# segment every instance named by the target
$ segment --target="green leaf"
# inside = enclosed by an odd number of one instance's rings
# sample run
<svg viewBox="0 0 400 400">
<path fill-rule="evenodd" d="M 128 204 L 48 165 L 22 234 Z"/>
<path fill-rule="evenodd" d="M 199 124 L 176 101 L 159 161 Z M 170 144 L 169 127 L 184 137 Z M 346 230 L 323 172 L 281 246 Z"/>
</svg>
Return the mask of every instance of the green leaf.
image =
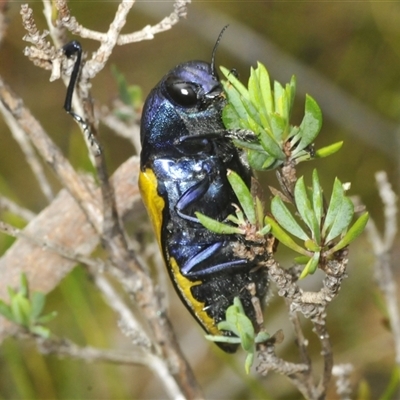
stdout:
<svg viewBox="0 0 400 400">
<path fill-rule="evenodd" d="M 340 210 L 341 204 L 345 195 L 342 184 L 338 178 L 335 178 L 335 183 L 334 181 L 333 189 L 326 216 L 324 222 L 322 230 L 322 235 L 325 237 L 328 230 L 333 224 L 337 214 Z"/>
<path fill-rule="evenodd" d="M 282 86 L 278 81 L 274 81 L 274 102 L 275 108 L 274 112 L 279 114 L 284 118 L 286 119 L 287 115 L 287 106 L 285 96 L 285 92 Z"/>
<path fill-rule="evenodd" d="M 265 214 L 264 211 L 263 203 L 259 197 L 257 196 L 256 195 L 254 199 L 255 201 L 255 206 L 256 216 L 257 226 L 259 227 L 263 225 L 264 215 Z"/>
<path fill-rule="evenodd" d="M 17 293 L 12 287 L 8 286 L 7 288 L 8 294 L 11 300 L 12 300 L 13 297 L 17 295 Z"/>
<path fill-rule="evenodd" d="M 310 253 L 306 250 L 301 247 L 295 242 L 293 240 L 279 225 L 274 219 L 268 216 L 266 216 L 265 221 L 266 224 L 270 224 L 271 226 L 272 233 L 282 244 L 299 253 L 305 256 L 310 256 Z"/>
<path fill-rule="evenodd" d="M 13 315 L 10 306 L 7 304 L 2 300 L 0 300 L 0 314 L 4 316 L 3 317 L 11 321 L 13 321 Z"/>
<path fill-rule="evenodd" d="M 343 143 L 343 141 L 341 141 L 330 145 L 317 150 L 315 153 L 315 158 L 322 158 L 326 157 L 335 153 L 342 147 Z"/>
<path fill-rule="evenodd" d="M 259 136 L 260 143 L 265 151 L 274 158 L 276 159 L 285 160 L 286 157 L 281 147 L 281 146 L 273 135 L 273 133 L 268 131 L 264 129 L 260 129 Z"/>
<path fill-rule="evenodd" d="M 352 202 L 348 197 L 344 197 L 341 204 L 340 209 L 336 215 L 335 219 L 329 232 L 325 239 L 326 244 L 330 242 L 333 239 L 347 231 L 348 228 L 353 218 L 354 212 L 354 206 Z"/>
<path fill-rule="evenodd" d="M 255 225 L 257 221 L 256 216 L 256 212 L 254 203 L 253 198 L 249 189 L 241 177 L 235 172 L 231 170 L 228 170 L 227 177 L 232 188 L 235 193 L 242 208 L 250 224 Z"/>
<path fill-rule="evenodd" d="M 263 343 L 269 339 L 270 337 L 270 336 L 267 332 L 263 331 L 261 331 L 256 335 L 255 342 L 255 343 L 260 344 L 258 343 Z"/>
<path fill-rule="evenodd" d="M 117 83 L 118 87 L 119 96 L 122 102 L 127 105 L 132 105 L 131 101 L 131 97 L 128 88 L 128 84 L 125 77 L 118 69 L 115 65 L 111 65 L 111 71 L 114 78 Z"/>
<path fill-rule="evenodd" d="M 43 326 L 39 325 L 34 325 L 29 328 L 29 331 L 36 335 L 40 336 L 46 339 L 47 339 L 50 337 L 51 333 L 49 329 Z"/>
<path fill-rule="evenodd" d="M 256 70 L 251 67 L 249 80 L 248 85 L 249 99 L 256 109 L 259 115 L 260 121 L 261 126 L 269 127 L 269 121 L 268 114 L 265 108 L 259 81 L 259 77 Z"/>
<path fill-rule="evenodd" d="M 318 226 L 320 229 L 321 225 L 321 222 L 323 214 L 323 193 L 319 181 L 318 173 L 316 169 L 313 170 L 312 178 L 313 182 L 312 193 L 312 205 L 316 219 L 317 219 Z"/>
<path fill-rule="evenodd" d="M 343 248 L 356 239 L 364 230 L 369 218 L 369 213 L 367 212 L 363 214 L 362 214 L 351 227 L 346 234 L 333 248 L 329 250 L 329 254 L 332 254 L 337 251 Z"/>
<path fill-rule="evenodd" d="M 29 326 L 29 319 L 31 308 L 29 301 L 26 297 L 23 297 L 20 293 L 12 298 L 11 303 L 11 309 L 13 316 L 13 320 L 20 325 L 25 327 Z"/>
<path fill-rule="evenodd" d="M 306 94 L 305 110 L 305 114 L 299 128 L 301 133 L 301 139 L 295 150 L 293 152 L 294 155 L 305 148 L 313 142 L 317 136 L 321 128 L 322 124 L 322 115 L 321 110 L 318 105 L 316 101 L 310 96 Z"/>
<path fill-rule="evenodd" d="M 244 234 L 244 231 L 237 227 L 236 226 L 228 225 L 213 219 L 200 213 L 201 212 L 195 212 L 196 217 L 197 217 L 202 225 L 209 230 L 216 233 L 221 234 Z"/>
<path fill-rule="evenodd" d="M 246 98 L 248 98 L 248 91 L 246 87 L 238 80 L 234 74 L 232 74 L 230 70 L 222 66 L 220 68 L 223 74 L 227 80 L 235 89 L 240 95 Z M 228 86 L 228 84 L 225 85 Z"/>
<path fill-rule="evenodd" d="M 260 236 L 264 236 L 268 234 L 271 230 L 271 226 L 268 224 L 266 225 L 256 233 L 260 235 Z"/>
<path fill-rule="evenodd" d="M 278 114 L 274 113 L 273 113 L 271 114 L 270 115 L 271 121 L 270 125 L 273 136 L 278 143 L 282 142 L 287 122 L 283 117 Z"/>
<path fill-rule="evenodd" d="M 307 275 L 312 274 L 315 272 L 318 266 L 320 255 L 320 254 L 321 253 L 318 252 L 314 253 L 314 254 L 312 258 L 310 258 L 310 259 L 300 275 L 299 279 L 302 279 L 306 277 Z"/>
<path fill-rule="evenodd" d="M 279 196 L 275 196 L 271 203 L 271 211 L 274 217 L 279 224 L 287 231 L 293 235 L 305 241 L 310 238 L 308 236 L 297 222 L 282 200 Z"/>
<path fill-rule="evenodd" d="M 320 244 L 320 230 L 314 210 L 312 209 L 310 200 L 308 196 L 307 189 L 304 182 L 304 177 L 302 177 L 297 180 L 295 187 L 294 192 L 295 201 L 297 209 L 303 220 L 309 228 L 312 233 L 312 238 L 314 238 L 317 243 Z"/>
<path fill-rule="evenodd" d="M 35 322 L 39 324 L 44 324 L 49 322 L 55 318 L 58 314 L 57 311 L 54 311 L 49 313 L 38 317 Z"/>
<path fill-rule="evenodd" d="M 28 298 L 29 296 L 29 287 L 27 277 L 25 273 L 23 271 L 20 276 L 20 282 L 19 295 L 20 293 L 23 297 Z"/>
<path fill-rule="evenodd" d="M 314 252 L 320 252 L 321 250 L 321 248 L 313 239 L 309 239 L 305 241 L 305 246 L 307 250 Z"/>
<path fill-rule="evenodd" d="M 308 256 L 299 256 L 294 258 L 295 263 L 301 265 L 306 265 L 310 259 L 312 257 Z"/>
<path fill-rule="evenodd" d="M 43 310 L 45 304 L 46 298 L 45 294 L 44 294 L 40 292 L 35 292 L 32 294 L 31 301 L 31 314 L 30 316 L 32 321 L 34 321 L 39 317 Z"/>
<path fill-rule="evenodd" d="M 248 353 L 245 362 L 245 368 L 246 374 L 249 374 L 251 366 L 253 365 L 254 359 L 254 351 Z"/>
<path fill-rule="evenodd" d="M 268 114 L 272 113 L 274 108 L 273 99 L 270 81 L 269 75 L 267 70 L 262 63 L 258 62 L 256 71 L 258 78 L 259 85 L 261 92 L 261 96 L 263 100 L 263 107 Z"/>
<path fill-rule="evenodd" d="M 225 93 L 227 97 L 228 103 L 227 107 L 231 107 L 231 112 L 230 116 L 233 117 L 232 111 L 234 110 L 238 117 L 237 120 L 230 121 L 228 128 L 235 128 L 240 127 L 237 121 L 238 118 L 247 121 L 247 112 L 243 104 L 241 95 L 234 87 L 230 86 L 224 87 Z M 224 116 L 225 118 L 228 116 Z"/>
</svg>

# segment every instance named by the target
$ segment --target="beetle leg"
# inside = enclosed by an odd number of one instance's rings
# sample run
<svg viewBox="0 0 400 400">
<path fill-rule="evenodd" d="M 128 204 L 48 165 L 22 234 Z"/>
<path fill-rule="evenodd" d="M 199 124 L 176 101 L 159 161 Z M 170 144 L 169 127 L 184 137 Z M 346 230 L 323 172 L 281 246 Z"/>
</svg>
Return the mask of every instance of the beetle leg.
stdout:
<svg viewBox="0 0 400 400">
<path fill-rule="evenodd" d="M 202 269 L 198 271 L 192 271 L 194 267 L 209 258 L 213 256 L 222 246 L 224 242 L 217 242 L 207 247 L 196 255 L 190 259 L 185 263 L 181 269 L 182 274 L 186 276 L 199 276 L 206 275 L 222 271 L 228 267 L 235 266 L 243 265 L 248 262 L 244 259 L 238 259 L 210 266 L 206 268 Z"/>
<path fill-rule="evenodd" d="M 78 79 L 78 75 L 81 64 L 82 54 L 82 48 L 81 44 L 77 41 L 72 41 L 63 46 L 63 50 L 67 58 L 69 58 L 76 54 L 76 58 L 74 66 L 71 74 L 70 81 L 68 85 L 64 106 L 65 111 L 73 117 L 76 122 L 80 125 L 90 141 L 91 145 L 96 145 L 98 154 L 101 154 L 101 149 L 100 145 L 96 139 L 91 131 L 88 123 L 79 115 L 72 111 L 72 99 L 75 86 Z"/>
<path fill-rule="evenodd" d="M 208 176 L 206 177 L 191 187 L 181 196 L 176 205 L 176 209 L 177 213 L 181 218 L 194 222 L 199 222 L 197 218 L 184 213 L 183 210 L 205 195 L 210 185 L 210 180 Z"/>
</svg>

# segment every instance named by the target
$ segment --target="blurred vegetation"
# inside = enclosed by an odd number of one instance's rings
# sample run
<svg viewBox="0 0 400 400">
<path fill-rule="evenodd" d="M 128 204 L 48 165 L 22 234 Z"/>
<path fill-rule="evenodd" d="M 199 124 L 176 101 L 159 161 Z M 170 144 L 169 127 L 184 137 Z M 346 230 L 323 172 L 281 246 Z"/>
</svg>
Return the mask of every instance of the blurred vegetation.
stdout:
<svg viewBox="0 0 400 400">
<path fill-rule="evenodd" d="M 226 22 L 231 24 L 225 35 L 235 36 L 235 22 L 244 24 L 302 63 L 311 68 L 396 126 L 400 112 L 400 2 L 241 2 L 221 1 L 217 2 L 196 2 L 190 6 L 187 20 L 166 33 L 159 34 L 154 40 L 117 48 L 111 60 L 131 83 L 140 85 L 145 95 L 171 67 L 180 62 L 192 59 L 210 60 L 213 43 L 203 39 L 190 28 L 199 15 L 225 13 L 219 25 L 214 27 L 215 39 Z M 85 364 L 79 361 L 40 355 L 31 344 L 8 339 L 0 348 L 0 399 L 94 399 L 165 398 L 152 373 L 142 368 L 99 364 Z M 347 279 L 338 298 L 329 308 L 328 326 L 334 350 L 336 363 L 349 362 L 355 366 L 353 377 L 355 387 L 362 378 L 368 381 L 373 399 L 381 394 L 389 381 L 394 363 L 392 341 L 379 305 L 381 300 L 373 281 L 372 271 L 373 259 L 368 242 L 364 236 L 352 245 Z M 34 66 L 21 54 L 25 46 L 19 13 L 20 2 L 11 1 L 8 14 L 9 26 L 7 35 L 1 46 L 0 74 L 20 96 L 76 167 L 85 170 L 90 169 L 85 148 L 75 123 L 62 109 L 66 89 L 60 81 L 49 83 L 49 73 Z M 208 399 L 299 398 L 297 394 L 282 377 L 271 374 L 265 379 L 259 381 L 254 373 L 245 378 L 242 370 L 243 354 L 226 355 L 204 339 L 202 332 L 167 285 L 170 316 L 185 353 Z M 329 188 L 336 175 L 344 182 L 352 182 L 351 194 L 359 195 L 380 227 L 383 214 L 374 181 L 374 172 L 385 169 L 396 189 L 399 181 L 396 130 L 392 131 L 393 154 L 384 154 L 335 122 L 325 118 L 317 147 L 341 140 L 346 141 L 341 151 L 328 159 L 302 164 L 298 173 L 310 176 L 312 168 L 318 166 L 322 185 Z M 129 349 L 129 341 L 119 333 L 116 319 L 88 280 L 83 269 L 77 267 L 48 298 L 46 311 L 58 310 L 59 316 L 49 325 L 56 334 L 67 336 L 83 345 Z M 1 120 L 2 142 L 0 149 L 0 193 L 37 212 L 46 206 L 21 152 Z M 104 30 L 117 6 L 116 2 L 83 2 L 71 2 L 71 9 L 81 23 L 93 29 Z M 282 302 L 276 296 L 270 299 L 266 312 L 267 329 L 272 332 L 283 327 L 286 339 L 279 349 L 285 358 L 296 360 L 297 354 Z M 134 149 L 102 127 L 102 139 L 111 172 L 133 153 Z M 96 101 L 109 104 L 117 94 L 117 87 L 109 65 L 93 82 L 93 95 Z M 255 65 L 257 60 L 238 61 L 222 45 L 217 54 L 217 64 L 238 69 L 241 80 L 247 80 L 250 65 Z M 147 14 L 140 2 L 133 9 L 125 31 L 133 31 L 158 20 Z M 44 18 L 39 22 L 43 7 L 40 2 L 31 2 L 40 30 L 45 28 Z M 12 242 L 10 238 L 0 235 L 1 255 Z M 265 185 L 274 184 L 276 178 L 271 174 L 259 177 Z M 82 40 L 85 51 L 92 51 L 97 44 Z M 14 217 L 3 213 L 1 219 L 21 225 Z M 318 274 L 305 281 L 307 285 L 318 284 Z M 304 96 L 296 103 L 301 116 Z M 145 9 L 158 8 L 160 3 L 150 2 Z M 253 52 L 263 57 L 264 48 L 254 48 Z M 308 90 L 308 82 L 298 80 L 298 85 Z M 319 351 L 310 341 L 310 346 L 318 359 Z M 380 140 L 381 131 L 375 135 Z"/>
</svg>

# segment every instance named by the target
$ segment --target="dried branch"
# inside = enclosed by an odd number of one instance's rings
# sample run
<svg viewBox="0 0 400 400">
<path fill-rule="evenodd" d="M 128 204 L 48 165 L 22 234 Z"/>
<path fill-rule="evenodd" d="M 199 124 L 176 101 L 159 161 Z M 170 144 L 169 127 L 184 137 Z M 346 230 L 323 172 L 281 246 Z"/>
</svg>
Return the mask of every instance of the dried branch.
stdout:
<svg viewBox="0 0 400 400">
<path fill-rule="evenodd" d="M 129 353 L 125 352 L 123 353 L 113 350 L 101 350 L 88 346 L 82 347 L 65 338 L 57 338 L 53 337 L 49 339 L 35 338 L 40 352 L 44 354 L 55 354 L 59 356 L 80 359 L 89 362 L 95 361 L 97 362 L 102 361 L 116 364 L 120 364 L 135 365 L 133 364 L 148 366 L 151 362 L 152 355 L 139 347 L 131 349 Z M 20 335 L 22 339 L 25 336 Z"/>
<path fill-rule="evenodd" d="M 374 222 L 370 217 L 366 231 L 370 241 L 376 259 L 375 266 L 375 278 L 384 296 L 395 346 L 395 356 L 396 364 L 400 367 L 400 318 L 398 306 L 397 288 L 396 281 L 393 275 L 392 268 L 391 250 L 393 246 L 395 237 L 397 233 L 397 197 L 393 191 L 390 184 L 387 179 L 387 174 L 384 172 L 378 172 L 375 176 L 380 196 L 384 206 L 385 226 L 384 234 L 381 236 Z"/>
<path fill-rule="evenodd" d="M 351 364 L 340 364 L 333 367 L 332 373 L 336 378 L 336 383 L 337 393 L 340 397 L 340 400 L 351 400 L 352 389 L 351 387 L 350 376 L 354 369 Z"/>
<path fill-rule="evenodd" d="M 11 200 L 5 197 L 0 195 L 0 210 L 5 210 L 18 216 L 24 220 L 27 221 L 31 221 L 34 217 L 35 219 L 36 214 L 29 210 L 25 208 L 20 206 Z"/>
<path fill-rule="evenodd" d="M 30 140 L 46 162 L 48 163 L 64 186 L 69 190 L 80 206 L 88 216 L 89 220 L 98 232 L 100 232 L 102 219 L 99 203 L 95 201 L 92 191 L 86 182 L 77 173 L 58 148 L 46 133 L 39 123 L 24 105 L 22 100 L 12 92 L 10 88 L 6 85 L 0 76 L 0 101 L 13 117 L 16 123 L 28 136 Z"/>
<path fill-rule="evenodd" d="M 325 270 L 326 274 L 322 288 L 317 292 L 304 292 L 298 285 L 299 270 L 297 266 L 288 270 L 282 269 L 276 261 L 271 259 L 267 262 L 270 278 L 275 284 L 278 290 L 278 295 L 285 298 L 289 311 L 289 316 L 294 328 L 301 361 L 301 364 L 293 364 L 271 358 L 271 354 L 275 354 L 271 348 L 267 349 L 268 354 L 264 356 L 262 351 L 260 356 L 262 361 L 259 367 L 264 375 L 269 370 L 273 370 L 287 376 L 302 394 L 308 399 L 323 399 L 326 395 L 327 388 L 331 379 L 333 364 L 333 354 L 329 336 L 326 327 L 326 307 L 338 294 L 343 280 L 346 276 L 346 267 L 348 260 L 348 249 L 336 253 L 336 258 L 328 262 Z M 304 336 L 298 316 L 299 312 L 312 322 L 314 332 L 317 336 L 321 346 L 321 353 L 324 363 L 320 381 L 315 385 L 312 363 L 307 347 L 308 341 Z M 295 366 L 301 368 L 292 375 L 292 371 Z M 281 367 L 277 369 L 273 366 L 274 362 Z"/>
<path fill-rule="evenodd" d="M 126 124 L 117 117 L 106 106 L 102 106 L 100 114 L 99 112 L 99 117 L 102 123 L 109 128 L 114 131 L 115 134 L 130 141 L 139 154 L 141 146 L 140 141 L 140 131 L 138 123 Z"/>
<path fill-rule="evenodd" d="M 145 26 L 142 30 L 136 32 L 120 35 L 119 35 L 115 44 L 122 45 L 147 40 L 153 39 L 155 35 L 170 29 L 182 18 L 186 17 L 187 13 L 187 6 L 192 0 L 175 0 L 174 5 L 174 11 L 168 16 L 164 18 L 160 22 L 153 26 L 149 25 Z M 105 33 L 100 32 L 88 29 L 83 26 L 77 21 L 76 17 L 72 16 L 65 0 L 58 0 L 56 4 L 59 11 L 62 23 L 70 32 L 83 38 L 87 38 L 101 42 L 108 42 L 110 31 Z M 125 22 L 123 21 L 124 15 L 119 15 L 119 11 L 117 11 L 114 21 L 110 26 L 114 23 L 118 28 L 120 23 Z M 128 0 L 123 2 L 127 4 L 123 6 L 131 8 L 136 1 Z"/>
<path fill-rule="evenodd" d="M 77 263 L 59 254 L 60 248 L 67 249 L 73 249 L 73 255 L 77 258 L 90 255 L 99 242 L 99 237 L 93 227 L 88 221 L 84 213 L 66 190 L 62 190 L 48 207 L 41 212 L 22 232 L 30 238 L 40 238 L 39 246 L 24 238 L 18 239 L 13 245 L 0 259 L 0 298 L 7 298 L 7 286 L 18 287 L 21 272 L 26 272 L 32 290 L 47 293 L 55 288 L 66 274 L 72 270 Z M 116 191 L 117 205 L 121 218 L 131 211 L 140 199 L 136 181 L 139 171 L 139 165 L 137 157 L 133 157 L 121 165 L 112 178 Z M 15 327 L 9 322 L 0 317 L 0 342 L 15 331 Z M 40 244 L 47 242 L 51 248 L 56 245 L 60 246 L 54 251 L 50 251 Z M 94 192 L 97 199 L 101 196 L 98 190 Z"/>
<path fill-rule="evenodd" d="M 37 181 L 42 192 L 45 196 L 49 202 L 53 199 L 54 195 L 50 184 L 44 172 L 42 165 L 39 160 L 27 136 L 23 130 L 22 130 L 8 110 L 7 110 L 0 101 L 0 112 L 2 113 L 4 120 L 7 124 L 14 138 L 19 145 L 25 156 L 25 158 L 33 173 Z"/>
</svg>

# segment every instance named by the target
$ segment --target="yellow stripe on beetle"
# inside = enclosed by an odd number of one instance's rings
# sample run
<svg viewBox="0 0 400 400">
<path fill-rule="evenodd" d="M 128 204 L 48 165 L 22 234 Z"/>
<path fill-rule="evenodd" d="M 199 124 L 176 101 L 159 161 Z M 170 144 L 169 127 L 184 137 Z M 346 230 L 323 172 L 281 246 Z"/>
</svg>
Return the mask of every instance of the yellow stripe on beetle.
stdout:
<svg viewBox="0 0 400 400">
<path fill-rule="evenodd" d="M 159 247 L 163 252 L 161 241 L 161 235 L 163 215 L 163 211 L 165 206 L 165 202 L 163 198 L 158 194 L 157 187 L 157 179 L 152 169 L 147 168 L 145 171 L 141 171 L 139 175 L 139 187 L 142 198 L 151 220 Z"/>
</svg>

